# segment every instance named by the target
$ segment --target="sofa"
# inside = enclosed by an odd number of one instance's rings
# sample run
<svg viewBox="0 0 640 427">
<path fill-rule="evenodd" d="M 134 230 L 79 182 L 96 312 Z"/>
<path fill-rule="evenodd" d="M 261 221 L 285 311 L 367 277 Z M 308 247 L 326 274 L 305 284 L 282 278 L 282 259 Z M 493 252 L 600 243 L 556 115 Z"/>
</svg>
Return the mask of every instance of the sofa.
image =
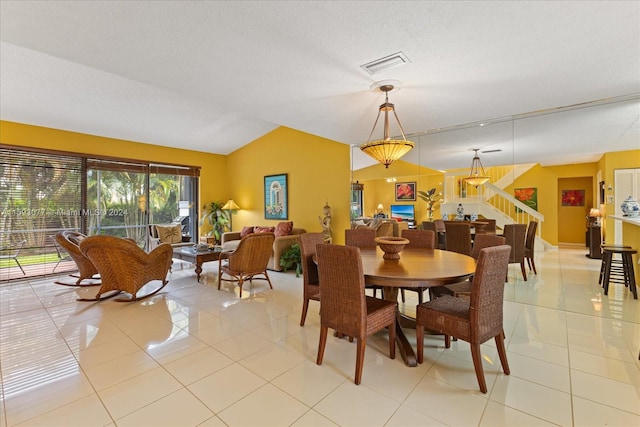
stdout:
<svg viewBox="0 0 640 427">
<path fill-rule="evenodd" d="M 240 239 L 246 235 L 257 232 L 272 232 L 276 235 L 273 245 L 273 251 L 266 268 L 273 271 L 282 271 L 283 269 L 280 265 L 280 256 L 295 243 L 299 243 L 299 235 L 307 232 L 302 228 L 293 228 L 293 222 L 282 222 L 273 227 L 253 226 L 243 227 L 242 231 L 233 231 L 223 233 L 221 237 L 222 250 L 234 250 L 238 246 Z"/>
</svg>

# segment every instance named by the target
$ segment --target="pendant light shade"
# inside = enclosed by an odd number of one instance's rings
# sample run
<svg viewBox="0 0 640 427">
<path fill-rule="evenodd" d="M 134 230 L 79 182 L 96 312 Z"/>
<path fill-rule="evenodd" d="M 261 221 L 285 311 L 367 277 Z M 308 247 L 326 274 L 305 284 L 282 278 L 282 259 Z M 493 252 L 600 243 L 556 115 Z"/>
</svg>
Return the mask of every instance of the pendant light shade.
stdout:
<svg viewBox="0 0 640 427">
<path fill-rule="evenodd" d="M 484 184 L 489 181 L 490 178 L 486 175 L 482 164 L 477 153 L 479 149 L 474 149 L 475 153 L 471 165 L 470 172 L 468 177 L 463 179 L 465 182 L 476 187 Z"/>
<path fill-rule="evenodd" d="M 394 85 L 383 85 L 379 89 L 385 93 L 385 103 L 380 105 L 378 115 L 374 124 L 367 143 L 361 145 L 360 149 L 365 153 L 384 165 L 387 169 L 392 162 L 399 159 L 412 149 L 415 145 L 412 141 L 407 141 L 402 127 L 395 111 L 394 104 L 388 102 L 388 92 L 394 89 Z M 391 139 L 389 133 L 389 112 L 392 111 L 401 133 L 402 139 Z M 371 140 L 380 116 L 384 111 L 384 122 L 383 139 L 375 140 Z"/>
</svg>

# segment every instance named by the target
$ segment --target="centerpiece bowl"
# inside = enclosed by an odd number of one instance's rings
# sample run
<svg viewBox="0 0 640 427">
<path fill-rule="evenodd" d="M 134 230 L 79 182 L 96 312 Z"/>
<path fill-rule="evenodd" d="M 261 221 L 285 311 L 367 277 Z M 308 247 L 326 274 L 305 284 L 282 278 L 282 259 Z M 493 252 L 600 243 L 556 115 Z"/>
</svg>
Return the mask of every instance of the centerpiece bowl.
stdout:
<svg viewBox="0 0 640 427">
<path fill-rule="evenodd" d="M 395 237 L 389 236 L 387 237 L 376 237 L 375 241 L 384 253 L 383 258 L 386 259 L 395 260 L 400 258 L 400 252 L 404 249 L 406 245 L 410 243 L 408 239 L 400 237 Z"/>
</svg>

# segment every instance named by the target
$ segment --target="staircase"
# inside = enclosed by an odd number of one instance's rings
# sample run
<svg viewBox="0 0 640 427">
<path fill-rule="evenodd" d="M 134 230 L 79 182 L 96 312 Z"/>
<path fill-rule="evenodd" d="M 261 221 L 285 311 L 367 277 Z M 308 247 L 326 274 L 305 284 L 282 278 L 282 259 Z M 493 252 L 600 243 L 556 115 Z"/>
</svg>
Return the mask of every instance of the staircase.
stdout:
<svg viewBox="0 0 640 427">
<path fill-rule="evenodd" d="M 459 196 L 462 191 L 457 191 L 457 184 L 467 175 L 459 175 L 454 172 L 445 174 L 445 202 L 440 206 L 441 213 L 447 213 L 451 217 L 455 217 L 458 204 L 462 204 L 466 214 L 475 213 L 483 217 L 496 219 L 496 225 L 501 228 L 506 224 L 515 223 L 527 224 L 533 220 L 538 222 L 536 238 L 541 244 L 536 245 L 537 248 L 552 247 L 541 239 L 544 215 L 526 205 L 518 200 L 511 194 L 503 190 L 513 183 L 515 179 L 536 165 L 534 164 L 524 164 L 511 167 L 494 168 L 486 170 L 490 177 L 490 182 L 471 190 L 476 194 Z"/>
</svg>

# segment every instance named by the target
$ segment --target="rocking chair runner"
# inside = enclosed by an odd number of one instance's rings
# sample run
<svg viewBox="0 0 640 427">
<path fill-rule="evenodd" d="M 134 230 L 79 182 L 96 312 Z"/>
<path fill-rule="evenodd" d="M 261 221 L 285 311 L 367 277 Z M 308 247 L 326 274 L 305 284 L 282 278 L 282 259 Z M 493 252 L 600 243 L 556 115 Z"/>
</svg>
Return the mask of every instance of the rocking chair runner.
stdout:
<svg viewBox="0 0 640 427">
<path fill-rule="evenodd" d="M 137 301 L 157 293 L 168 283 L 167 276 L 171 265 L 173 250 L 170 245 L 162 244 L 149 253 L 147 253 L 131 240 L 110 236 L 97 235 L 87 237 L 80 242 L 80 250 L 96 267 L 102 279 L 101 287 L 94 299 L 77 299 L 81 301 L 97 301 L 114 296 L 124 291 L 130 294 L 131 298 L 119 298 L 115 301 Z M 152 281 L 161 281 L 161 285 L 156 289 L 142 296 L 138 296 L 138 291 Z"/>
</svg>

